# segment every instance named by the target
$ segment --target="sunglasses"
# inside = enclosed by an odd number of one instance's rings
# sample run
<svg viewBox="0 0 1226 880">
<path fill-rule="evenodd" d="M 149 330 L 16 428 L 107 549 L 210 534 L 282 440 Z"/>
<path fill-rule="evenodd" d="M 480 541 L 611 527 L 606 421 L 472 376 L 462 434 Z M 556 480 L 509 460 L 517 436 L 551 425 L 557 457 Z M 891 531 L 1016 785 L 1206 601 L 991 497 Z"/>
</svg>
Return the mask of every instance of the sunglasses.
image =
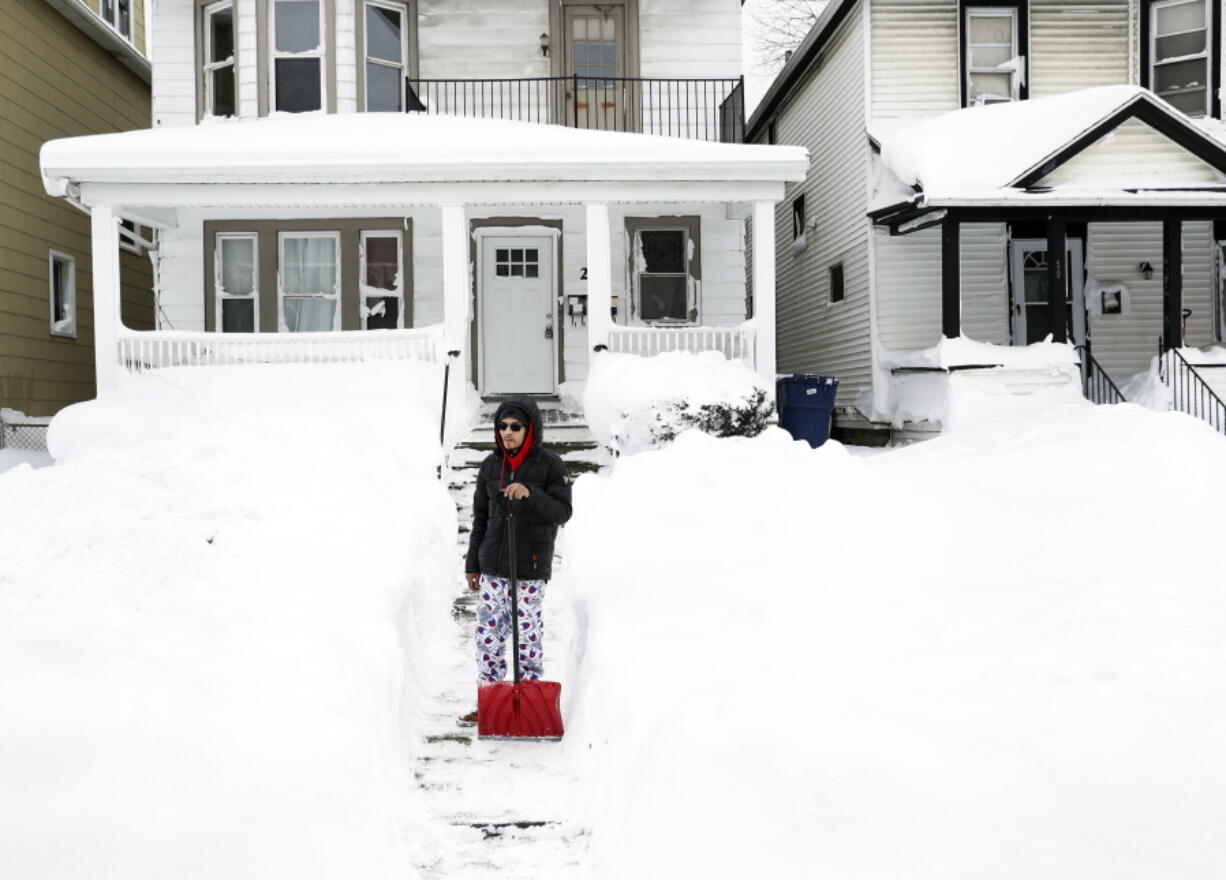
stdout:
<svg viewBox="0 0 1226 880">
<path fill-rule="evenodd" d="M 499 422 L 497 426 L 500 431 L 504 431 L 519 432 L 524 430 L 524 425 L 517 422 L 507 422 Z"/>
</svg>

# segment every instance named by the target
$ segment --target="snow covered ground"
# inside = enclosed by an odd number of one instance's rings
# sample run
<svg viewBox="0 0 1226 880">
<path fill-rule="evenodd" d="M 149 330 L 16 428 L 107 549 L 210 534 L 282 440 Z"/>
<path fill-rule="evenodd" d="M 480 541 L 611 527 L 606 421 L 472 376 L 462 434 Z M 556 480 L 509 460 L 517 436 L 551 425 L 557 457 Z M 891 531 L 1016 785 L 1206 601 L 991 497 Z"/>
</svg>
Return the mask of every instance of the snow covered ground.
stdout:
<svg viewBox="0 0 1226 880">
<path fill-rule="evenodd" d="M 815 451 L 774 429 L 752 441 L 685 434 L 670 448 L 619 460 L 610 477 L 580 477 L 566 548 L 578 636 L 571 653 L 568 753 L 583 768 L 596 876 L 1011 878 L 1201 878 L 1226 874 L 1219 829 L 1226 820 L 1226 650 L 1220 515 L 1226 476 L 1226 440 L 1190 417 L 1127 406 L 1081 406 L 992 421 L 912 447 L 856 458 L 834 441 Z"/>
<path fill-rule="evenodd" d="M 410 364 L 190 369 L 137 378 L 115 398 L 73 406 L 55 419 L 48 442 L 58 464 L 37 470 L 21 464 L 0 475 L 0 875 L 15 878 L 413 877 L 406 841 L 416 814 L 406 760 L 415 748 L 416 707 L 430 688 L 430 664 L 455 577 L 455 509 L 435 477 L 440 373 Z"/>
<path fill-rule="evenodd" d="M 1219 829 L 1226 819 L 1226 641 L 1220 530 L 1226 440 L 1189 417 L 1137 408 L 1054 405 L 1016 419 L 998 414 L 928 443 L 857 456 L 834 441 L 815 451 L 772 428 L 756 439 L 715 439 L 690 432 L 663 450 L 621 457 L 608 475 L 579 477 L 560 576 L 550 587 L 552 676 L 563 681 L 568 735 L 560 747 L 527 746 L 521 799 L 528 820 L 565 811 L 553 782 L 576 777 L 591 877 L 1198 878 L 1226 875 Z M 418 780 L 426 710 L 439 710 L 438 666 L 465 662 L 450 611 L 459 581 L 455 510 L 435 475 L 439 375 L 426 368 L 333 366 L 172 371 L 136 379 L 117 398 L 70 408 L 51 427 L 52 468 L 12 467 L 0 480 L 0 874 L 20 878 L 415 877 L 414 864 L 480 862 L 444 849 L 485 845 L 472 827 L 445 830 Z M 492 799 L 459 746 L 445 800 L 457 816 Z M 539 880 L 575 873 L 545 859 L 532 871 L 528 830 L 516 864 Z"/>
</svg>

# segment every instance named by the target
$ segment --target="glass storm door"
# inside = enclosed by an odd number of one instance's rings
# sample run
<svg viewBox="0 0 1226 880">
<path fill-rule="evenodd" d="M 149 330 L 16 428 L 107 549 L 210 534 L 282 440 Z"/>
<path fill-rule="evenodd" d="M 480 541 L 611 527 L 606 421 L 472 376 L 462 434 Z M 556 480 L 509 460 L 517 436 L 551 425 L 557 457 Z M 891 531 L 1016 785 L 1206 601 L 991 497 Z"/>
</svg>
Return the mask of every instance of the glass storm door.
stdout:
<svg viewBox="0 0 1226 880">
<path fill-rule="evenodd" d="M 1045 240 L 1016 240 L 1011 243 L 1011 262 L 1013 297 L 1013 326 L 1012 339 L 1014 345 L 1027 345 L 1041 341 L 1052 332 L 1049 317 L 1049 291 L 1047 273 L 1047 245 Z M 1068 239 L 1067 272 L 1068 284 L 1065 292 L 1066 316 L 1071 342 L 1080 345 L 1085 343 L 1086 325 L 1083 291 L 1083 243 L 1077 239 Z"/>
<path fill-rule="evenodd" d="M 624 83 L 619 79 L 625 76 L 625 12 L 622 6 L 577 6 L 565 8 L 565 73 L 575 78 L 567 112 L 567 123 L 582 128 L 626 131 Z"/>
<path fill-rule="evenodd" d="M 555 357 L 553 291 L 553 237 L 500 236 L 482 238 L 481 320 L 483 392 L 490 394 L 522 393 L 527 394 L 549 394 L 555 391 L 554 365 Z"/>
</svg>

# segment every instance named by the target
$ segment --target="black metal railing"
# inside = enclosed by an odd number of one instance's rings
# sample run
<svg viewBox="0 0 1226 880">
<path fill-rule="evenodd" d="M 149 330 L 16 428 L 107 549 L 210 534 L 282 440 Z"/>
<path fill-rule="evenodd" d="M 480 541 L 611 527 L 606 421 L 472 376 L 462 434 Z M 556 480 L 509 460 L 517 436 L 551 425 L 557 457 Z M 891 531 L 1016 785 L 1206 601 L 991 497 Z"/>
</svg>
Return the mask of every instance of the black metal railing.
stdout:
<svg viewBox="0 0 1226 880">
<path fill-rule="evenodd" d="M 575 128 L 643 133 L 700 140 L 740 143 L 744 138 L 744 79 L 715 79 L 596 78 L 571 76 L 488 79 L 407 79 L 405 101 L 407 111 L 563 125 Z"/>
<path fill-rule="evenodd" d="M 1085 397 L 1093 403 L 1103 405 L 1116 404 L 1125 402 L 1124 395 L 1084 344 L 1076 347 L 1081 355 L 1083 393 Z"/>
<path fill-rule="evenodd" d="M 1220 433 L 1226 433 L 1226 404 L 1208 384 L 1194 366 L 1176 349 L 1169 349 L 1159 355 L 1160 376 L 1171 392 L 1173 409 L 1204 420 Z"/>
</svg>

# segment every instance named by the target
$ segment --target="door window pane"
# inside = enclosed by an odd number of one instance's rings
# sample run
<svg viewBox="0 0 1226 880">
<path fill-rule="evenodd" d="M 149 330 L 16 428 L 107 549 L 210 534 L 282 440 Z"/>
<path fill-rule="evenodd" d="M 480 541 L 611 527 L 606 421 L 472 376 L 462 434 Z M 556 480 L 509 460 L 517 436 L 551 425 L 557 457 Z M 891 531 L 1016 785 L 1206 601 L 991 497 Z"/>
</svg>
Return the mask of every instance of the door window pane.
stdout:
<svg viewBox="0 0 1226 880">
<path fill-rule="evenodd" d="M 316 50 L 321 47 L 320 28 L 320 13 L 319 0 L 275 0 L 275 49 L 280 52 L 307 52 Z"/>
<path fill-rule="evenodd" d="M 370 5 L 366 6 L 366 31 L 367 53 L 369 57 L 397 63 L 402 62 L 402 31 L 401 16 L 399 12 L 379 6 Z"/>
<path fill-rule="evenodd" d="M 303 59 L 276 59 L 276 110 L 288 112 L 307 112 L 321 109 L 321 59 L 315 58 Z"/>
<path fill-rule="evenodd" d="M 366 72 L 367 110 L 373 112 L 399 112 L 402 106 L 401 101 L 404 82 L 400 68 L 367 61 Z"/>
</svg>

